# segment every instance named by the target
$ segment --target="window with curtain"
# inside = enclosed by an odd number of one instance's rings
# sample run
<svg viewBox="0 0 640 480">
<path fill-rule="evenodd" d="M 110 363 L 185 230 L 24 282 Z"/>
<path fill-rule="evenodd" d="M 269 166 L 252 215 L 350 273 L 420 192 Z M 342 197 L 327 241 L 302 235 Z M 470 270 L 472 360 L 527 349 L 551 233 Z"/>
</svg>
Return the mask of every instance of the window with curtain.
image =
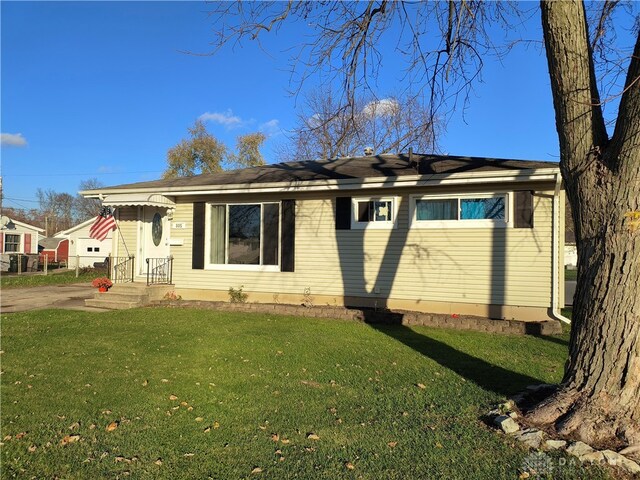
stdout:
<svg viewBox="0 0 640 480">
<path fill-rule="evenodd" d="M 270 265 L 277 266 L 279 262 L 280 216 L 280 205 L 276 203 L 256 204 L 210 204 L 208 217 L 209 225 L 209 265 Z"/>
<path fill-rule="evenodd" d="M 478 225 L 506 225 L 507 219 L 506 211 L 507 205 L 507 194 L 489 196 L 467 196 L 440 198 L 430 198 L 426 197 L 414 199 L 414 220 L 418 225 L 429 226 L 431 221 L 431 226 L 458 226 L 462 227 L 473 224 Z"/>
</svg>

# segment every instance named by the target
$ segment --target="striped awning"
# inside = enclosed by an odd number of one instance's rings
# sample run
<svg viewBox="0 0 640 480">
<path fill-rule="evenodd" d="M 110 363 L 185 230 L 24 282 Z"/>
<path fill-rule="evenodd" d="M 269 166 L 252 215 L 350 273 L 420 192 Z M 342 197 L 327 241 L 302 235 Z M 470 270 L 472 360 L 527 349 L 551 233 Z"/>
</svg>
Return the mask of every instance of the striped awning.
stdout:
<svg viewBox="0 0 640 480">
<path fill-rule="evenodd" d="M 159 194 L 138 193 L 140 194 L 117 194 L 107 195 L 102 202 L 103 205 L 116 207 L 127 206 L 150 206 L 171 208 L 175 206 L 175 202 L 166 196 Z"/>
</svg>

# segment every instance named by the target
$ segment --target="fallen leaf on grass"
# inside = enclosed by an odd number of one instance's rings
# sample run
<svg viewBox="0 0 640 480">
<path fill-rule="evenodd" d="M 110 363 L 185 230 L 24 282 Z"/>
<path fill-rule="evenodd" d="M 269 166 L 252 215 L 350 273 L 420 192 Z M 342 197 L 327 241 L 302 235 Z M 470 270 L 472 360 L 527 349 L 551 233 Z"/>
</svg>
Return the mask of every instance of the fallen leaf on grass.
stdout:
<svg viewBox="0 0 640 480">
<path fill-rule="evenodd" d="M 196 417 L 195 420 L 197 422 L 201 422 L 205 419 L 202 417 Z"/>
<path fill-rule="evenodd" d="M 345 466 L 348 470 L 354 470 L 355 468 L 355 467 L 351 462 L 347 462 L 346 461 Z"/>
<path fill-rule="evenodd" d="M 178 399 L 178 397 L 176 395 L 172 394 L 168 397 L 170 398 L 168 399 L 173 401 Z"/>
<path fill-rule="evenodd" d="M 307 436 L 307 439 L 312 440 L 319 440 L 320 438 L 317 434 L 313 433 L 309 433 Z"/>
<path fill-rule="evenodd" d="M 290 443 L 290 440 L 288 439 L 282 439 L 281 442 L 282 444 L 286 444 L 285 445 Z"/>
<path fill-rule="evenodd" d="M 210 432 L 211 428 L 212 427 L 208 427 L 204 429 L 204 433 L 206 433 Z"/>
<path fill-rule="evenodd" d="M 188 403 L 184 401 L 180 402 L 181 407 L 182 406 L 186 406 L 184 407 L 188 406 Z"/>
<path fill-rule="evenodd" d="M 167 383 L 170 381 L 167 379 L 161 379 L 161 382 L 163 383 Z"/>
<path fill-rule="evenodd" d="M 251 472 L 251 474 L 255 474 L 263 472 L 261 471 L 263 470 L 259 467 L 255 467 Z"/>
<path fill-rule="evenodd" d="M 318 388 L 321 386 L 318 382 L 312 381 L 308 381 L 304 380 L 300 382 L 304 385 L 305 385 L 316 388 Z"/>
<path fill-rule="evenodd" d="M 159 466 L 161 466 L 163 463 L 161 459 L 159 458 L 153 463 Z"/>
<path fill-rule="evenodd" d="M 273 433 L 272 435 L 271 433 L 271 440 L 275 442 L 278 442 L 280 438 L 278 434 L 277 433 Z"/>
<path fill-rule="evenodd" d="M 417 387 L 421 389 L 426 389 L 426 386 L 424 384 L 420 383 L 416 384 Z"/>
<path fill-rule="evenodd" d="M 191 406 L 190 405 L 187 409 L 189 412 L 193 411 L 193 407 Z"/>
<path fill-rule="evenodd" d="M 145 379 L 142 383 L 143 388 L 144 387 L 148 386 L 148 382 L 149 384 L 148 380 Z"/>
<path fill-rule="evenodd" d="M 215 421 L 213 425 L 214 430 L 215 429 L 219 429 L 220 425 L 219 422 Z"/>
<path fill-rule="evenodd" d="M 96 424 L 94 424 L 92 423 L 89 427 L 90 430 L 92 430 L 96 428 Z"/>
<path fill-rule="evenodd" d="M 187 453 L 182 456 L 189 458 L 194 456 L 196 454 L 192 453 Z"/>
<path fill-rule="evenodd" d="M 172 407 L 172 411 L 173 409 L 174 411 L 179 409 L 181 407 L 178 406 L 174 406 L 176 407 Z"/>
<path fill-rule="evenodd" d="M 395 441 L 391 441 L 393 442 L 388 442 L 388 446 L 391 448 L 394 448 L 397 444 L 399 442 Z"/>
<path fill-rule="evenodd" d="M 74 430 L 80 427 L 80 426 L 79 422 L 75 422 L 69 426 L 70 431 L 71 430 Z"/>
<path fill-rule="evenodd" d="M 19 440 L 20 439 L 21 439 L 27 435 L 27 432 L 21 432 L 15 435 L 15 439 Z"/>
<path fill-rule="evenodd" d="M 111 422 L 108 426 L 107 424 L 106 430 L 107 432 L 111 432 L 117 429 L 119 424 L 119 422 L 115 421 L 113 422 Z"/>
<path fill-rule="evenodd" d="M 12 436 L 10 435 L 6 435 L 3 439 L 4 441 L 8 441 L 12 439 Z"/>
<path fill-rule="evenodd" d="M 36 451 L 37 447 L 35 445 L 31 445 L 28 449 L 29 453 L 30 451 L 31 453 Z"/>
<path fill-rule="evenodd" d="M 112 413 L 112 411 L 107 409 L 108 410 L 103 410 L 101 413 L 105 415 L 108 415 Z"/>
<path fill-rule="evenodd" d="M 437 442 L 436 445 L 437 448 L 443 448 L 443 445 L 439 442 Z"/>
<path fill-rule="evenodd" d="M 65 445 L 77 442 L 80 438 L 80 435 L 68 435 L 62 438 L 60 443 L 63 445 Z"/>
</svg>

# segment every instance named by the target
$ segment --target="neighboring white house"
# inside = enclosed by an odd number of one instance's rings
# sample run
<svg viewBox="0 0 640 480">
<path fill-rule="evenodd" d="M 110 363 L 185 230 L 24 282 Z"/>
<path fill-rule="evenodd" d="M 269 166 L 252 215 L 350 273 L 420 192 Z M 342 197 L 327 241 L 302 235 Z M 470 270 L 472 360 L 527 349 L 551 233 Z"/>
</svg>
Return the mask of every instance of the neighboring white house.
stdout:
<svg viewBox="0 0 640 480">
<path fill-rule="evenodd" d="M 69 239 L 69 255 L 68 264 L 69 268 L 75 268 L 78 260 L 80 267 L 91 267 L 96 262 L 101 262 L 112 253 L 112 242 L 113 232 L 109 232 L 108 236 L 102 241 L 95 240 L 89 236 L 89 231 L 95 219 L 92 218 L 69 229 L 56 233 L 54 237 Z"/>
<path fill-rule="evenodd" d="M 0 271 L 9 271 L 11 254 L 29 254 L 38 255 L 38 243 L 39 237 L 44 231 L 43 229 L 15 220 L 3 215 L 0 220 Z"/>
</svg>

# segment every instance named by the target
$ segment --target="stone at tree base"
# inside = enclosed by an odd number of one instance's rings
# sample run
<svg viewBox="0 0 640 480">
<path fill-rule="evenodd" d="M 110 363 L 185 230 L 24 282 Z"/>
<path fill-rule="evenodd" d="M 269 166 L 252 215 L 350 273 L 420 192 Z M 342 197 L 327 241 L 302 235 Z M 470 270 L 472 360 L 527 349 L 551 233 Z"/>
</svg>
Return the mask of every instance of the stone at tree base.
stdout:
<svg viewBox="0 0 640 480">
<path fill-rule="evenodd" d="M 578 457 L 580 461 L 584 462 L 597 463 L 602 463 L 606 461 L 604 454 L 600 451 L 592 451 L 594 452 L 587 453 L 582 455 Z"/>
<path fill-rule="evenodd" d="M 602 452 L 608 464 L 614 466 L 620 467 L 630 473 L 635 474 L 640 474 L 640 465 L 633 461 L 618 453 L 614 452 L 610 450 L 604 450 Z"/>
<path fill-rule="evenodd" d="M 547 440 L 544 445 L 547 449 L 552 450 L 562 449 L 562 448 L 566 447 L 567 443 L 565 440 Z"/>
<path fill-rule="evenodd" d="M 505 415 L 501 415 L 494 419 L 494 423 L 502 429 L 506 433 L 512 433 L 516 432 L 521 429 L 518 424 L 510 417 Z"/>
<path fill-rule="evenodd" d="M 591 453 L 595 450 L 585 443 L 580 441 L 576 441 L 571 444 L 566 450 L 568 454 L 575 456 L 579 458 L 586 454 Z"/>
<path fill-rule="evenodd" d="M 535 429 L 530 428 L 516 433 L 513 435 L 517 440 L 534 449 L 539 449 L 541 445 L 544 440 L 545 435 L 542 431 Z"/>
</svg>

